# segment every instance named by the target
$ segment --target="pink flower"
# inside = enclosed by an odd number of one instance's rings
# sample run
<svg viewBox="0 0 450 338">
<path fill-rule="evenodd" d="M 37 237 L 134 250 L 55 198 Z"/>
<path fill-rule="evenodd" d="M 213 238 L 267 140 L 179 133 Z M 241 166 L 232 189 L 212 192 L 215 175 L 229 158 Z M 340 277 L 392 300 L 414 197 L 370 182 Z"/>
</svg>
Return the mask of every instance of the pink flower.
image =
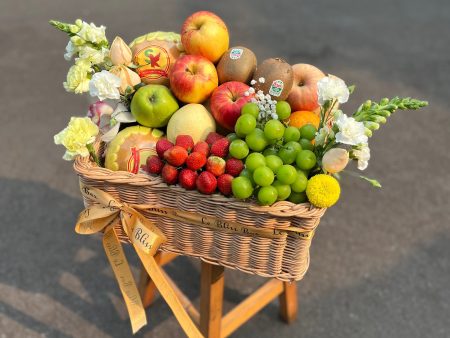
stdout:
<svg viewBox="0 0 450 338">
<path fill-rule="evenodd" d="M 87 115 L 97 126 L 100 126 L 100 120 L 102 115 L 111 115 L 113 111 L 112 107 L 106 103 L 102 101 L 97 101 L 89 106 L 89 109 Z"/>
</svg>

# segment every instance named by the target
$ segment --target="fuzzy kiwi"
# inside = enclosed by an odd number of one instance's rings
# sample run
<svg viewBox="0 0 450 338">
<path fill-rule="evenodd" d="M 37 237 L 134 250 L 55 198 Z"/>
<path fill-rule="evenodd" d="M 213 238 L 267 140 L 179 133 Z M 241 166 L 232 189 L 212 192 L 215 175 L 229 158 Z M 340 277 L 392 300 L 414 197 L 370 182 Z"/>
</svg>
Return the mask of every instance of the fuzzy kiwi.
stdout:
<svg viewBox="0 0 450 338">
<path fill-rule="evenodd" d="M 294 76 L 292 68 L 286 61 L 280 58 L 271 58 L 263 61 L 257 68 L 252 78 L 257 82 L 254 86 L 256 91 L 261 90 L 266 94 L 271 95 L 273 99 L 278 101 L 285 100 L 289 94 L 293 86 Z M 259 80 L 260 78 L 264 78 L 264 82 L 262 84 Z"/>
<path fill-rule="evenodd" d="M 257 61 L 255 54 L 248 48 L 240 46 L 229 48 L 222 56 L 217 66 L 217 71 L 220 84 L 231 81 L 236 81 L 245 83 L 249 83 L 256 69 Z"/>
</svg>

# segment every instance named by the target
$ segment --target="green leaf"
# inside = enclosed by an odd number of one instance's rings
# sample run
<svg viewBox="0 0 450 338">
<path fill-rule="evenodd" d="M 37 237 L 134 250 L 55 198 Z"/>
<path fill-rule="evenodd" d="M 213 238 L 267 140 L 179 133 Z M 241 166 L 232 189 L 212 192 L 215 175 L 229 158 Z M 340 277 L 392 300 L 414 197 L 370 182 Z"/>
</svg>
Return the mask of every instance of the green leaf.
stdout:
<svg viewBox="0 0 450 338">
<path fill-rule="evenodd" d="M 380 183 L 375 179 L 371 179 L 362 175 L 359 175 L 359 177 L 367 181 L 372 184 L 372 186 L 379 188 L 381 188 L 382 187 Z"/>
<path fill-rule="evenodd" d="M 356 86 L 355 85 L 351 85 L 349 86 L 348 87 L 349 93 L 352 94 L 353 94 L 353 93 L 356 88 Z"/>
</svg>

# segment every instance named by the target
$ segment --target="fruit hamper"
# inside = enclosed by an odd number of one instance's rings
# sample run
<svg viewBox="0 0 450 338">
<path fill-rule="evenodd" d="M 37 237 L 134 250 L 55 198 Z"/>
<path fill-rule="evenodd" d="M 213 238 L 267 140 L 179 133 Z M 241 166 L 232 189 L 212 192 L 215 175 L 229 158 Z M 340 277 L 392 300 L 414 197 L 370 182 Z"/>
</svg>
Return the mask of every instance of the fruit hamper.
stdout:
<svg viewBox="0 0 450 338">
<path fill-rule="evenodd" d="M 281 201 L 269 207 L 265 207 L 216 194 L 204 196 L 196 191 L 187 191 L 178 186 L 169 186 L 158 177 L 150 177 L 145 174 L 134 174 L 123 171 L 113 171 L 99 167 L 87 157 L 78 157 L 75 161 L 74 168 L 83 184 L 101 189 L 120 201 L 131 205 L 146 206 L 138 209 L 146 218 L 153 222 L 163 232 L 168 240 L 159 249 L 188 256 L 197 257 L 207 262 L 267 277 L 272 277 L 285 281 L 301 280 L 309 266 L 309 250 L 314 233 L 326 209 L 314 207 L 310 203 L 294 204 L 290 202 Z M 191 221 L 165 216 L 154 209 L 162 210 L 167 209 L 186 212 L 197 221 Z M 209 227 L 201 222 L 202 218 L 205 222 L 216 223 L 217 227 Z M 86 206 L 90 204 L 90 199 L 85 199 Z M 258 233 L 254 230 L 264 230 Z M 248 230 L 249 234 L 243 233 Z"/>
<path fill-rule="evenodd" d="M 340 194 L 339 180 L 345 175 L 362 179 L 380 189 L 380 182 L 352 170 L 352 161 L 361 172 L 365 170 L 371 157 L 369 141 L 375 131 L 397 110 L 417 109 L 426 106 L 427 102 L 409 98 L 384 98 L 376 102 L 368 100 L 348 115 L 341 109 L 356 88 L 312 65 L 301 63 L 293 65 L 278 57 L 258 61 L 251 49 L 238 45 L 230 48 L 228 27 L 217 15 L 202 10 L 189 16 L 181 27 L 181 34 L 157 31 L 140 36 L 127 45 L 119 36 L 109 45 L 104 27 L 78 20 L 73 24 L 54 21 L 49 22 L 70 37 L 64 58 L 73 61 L 63 85 L 68 92 L 87 93 L 98 98 L 84 117 L 72 117 L 67 127 L 54 136 L 55 143 L 65 146 L 64 160 L 74 160 L 86 209 L 80 213 L 75 229 L 80 234 L 103 232 L 103 245 L 127 305 L 134 333 L 146 323 L 144 308 L 121 245 L 126 242 L 133 246 L 145 269 L 189 336 L 200 336 L 154 257 L 158 250 L 199 258 L 205 262 L 284 281 L 297 281 L 303 278 L 309 266 L 309 249 L 317 227 L 326 210 L 338 201 Z"/>
</svg>

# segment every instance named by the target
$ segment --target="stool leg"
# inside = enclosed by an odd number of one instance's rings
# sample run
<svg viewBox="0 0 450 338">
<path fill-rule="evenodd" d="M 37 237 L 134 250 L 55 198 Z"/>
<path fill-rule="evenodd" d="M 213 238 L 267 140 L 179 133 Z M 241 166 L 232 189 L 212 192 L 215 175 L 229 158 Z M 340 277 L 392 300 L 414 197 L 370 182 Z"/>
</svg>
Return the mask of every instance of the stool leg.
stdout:
<svg viewBox="0 0 450 338">
<path fill-rule="evenodd" d="M 279 298 L 280 304 L 280 316 L 285 322 L 289 324 L 293 322 L 297 316 L 298 307 L 297 298 L 297 287 L 296 282 L 283 282 L 283 287 L 284 291 L 280 294 Z"/>
<path fill-rule="evenodd" d="M 200 330 L 205 338 L 219 338 L 222 318 L 222 309 L 224 285 L 224 267 L 209 264 L 202 261 L 201 266 L 201 284 L 200 307 Z"/>
<path fill-rule="evenodd" d="M 155 285 L 148 275 L 148 274 L 144 267 L 142 266 L 139 283 L 139 288 L 141 295 L 141 297 L 144 308 L 146 308 L 151 305 L 157 293 L 157 290 Z M 155 261 L 159 264 L 161 260 L 161 254 L 160 252 L 155 255 Z"/>
</svg>

